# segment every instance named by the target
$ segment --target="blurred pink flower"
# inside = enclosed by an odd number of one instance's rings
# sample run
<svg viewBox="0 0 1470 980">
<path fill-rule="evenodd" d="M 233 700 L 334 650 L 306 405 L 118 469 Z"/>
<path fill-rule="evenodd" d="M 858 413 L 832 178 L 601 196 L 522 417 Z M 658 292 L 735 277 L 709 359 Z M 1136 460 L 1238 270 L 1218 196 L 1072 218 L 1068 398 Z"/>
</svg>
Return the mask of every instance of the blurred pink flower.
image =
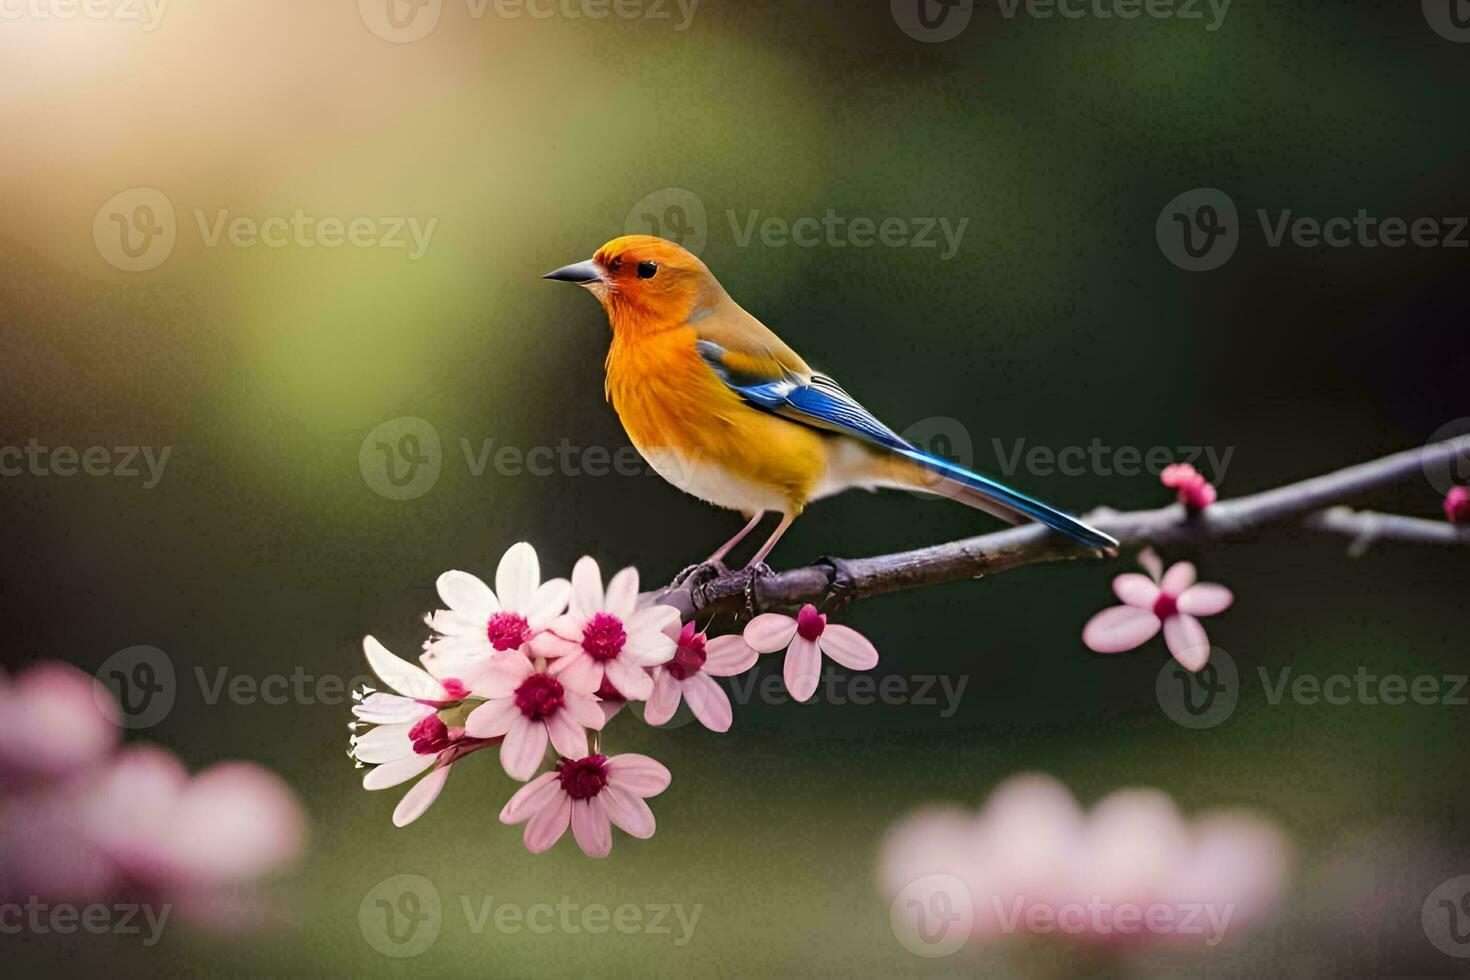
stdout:
<svg viewBox="0 0 1470 980">
<path fill-rule="evenodd" d="M 1202 510 L 1215 502 L 1217 495 L 1216 488 L 1211 484 L 1188 463 L 1168 465 L 1160 475 L 1161 483 L 1166 487 L 1176 490 L 1178 500 L 1188 509 L 1194 511 Z"/>
<path fill-rule="evenodd" d="M 440 575 L 435 586 L 448 609 L 437 610 L 425 620 L 438 635 L 425 644 L 425 664 L 438 675 L 470 676 L 494 654 L 506 651 L 527 651 L 530 640 L 565 611 L 572 585 L 564 578 L 542 582 L 538 556 L 530 543 L 520 542 L 511 546 L 503 555 L 497 567 L 494 592 L 477 576 L 463 571 L 449 571 Z"/>
<path fill-rule="evenodd" d="M 545 773 L 520 788 L 500 812 L 500 821 L 509 825 L 525 822 L 524 843 L 534 854 L 546 851 L 561 838 L 569 825 L 579 846 L 589 857 L 606 857 L 611 847 L 611 825 L 616 825 L 632 836 L 647 839 L 655 832 L 655 818 L 644 799 L 660 794 L 670 784 L 670 772 L 661 764 L 641 754 L 625 754 L 609 757 L 596 754 L 573 759 L 561 757 L 554 771 Z"/>
<path fill-rule="evenodd" d="M 441 792 L 454 762 L 471 752 L 494 744 L 494 740 L 469 737 L 462 726 L 451 728 L 440 718 L 440 712 L 457 708 L 466 694 L 463 683 L 454 678 L 439 680 L 424 669 L 392 654 L 370 635 L 363 640 L 364 653 L 377 676 L 397 693 L 369 692 L 352 709 L 359 720 L 348 726 L 355 732 L 361 724 L 377 725 L 360 735 L 352 734 L 350 755 L 359 762 L 375 766 L 364 775 L 363 785 L 368 791 L 396 787 L 432 767 L 431 771 L 405 794 L 393 812 L 394 825 L 404 827 L 423 814 Z"/>
<path fill-rule="evenodd" d="M 592 695 L 570 688 L 544 669 L 544 660 L 535 665 L 522 653 L 509 652 L 499 657 L 477 683 L 472 693 L 488 699 L 469 713 L 464 726 L 469 736 L 482 740 L 501 738 L 500 760 L 505 771 L 517 780 L 527 780 L 539 769 L 549 740 L 559 754 L 579 759 L 588 753 L 586 729 L 601 730 L 605 716 Z"/>
<path fill-rule="evenodd" d="M 853 670 L 869 670 L 878 663 L 879 656 L 871 642 L 851 627 L 827 623 L 827 617 L 809 603 L 801 607 L 796 618 L 774 613 L 756 615 L 742 632 L 745 643 L 758 653 L 769 653 L 785 649 L 786 657 L 783 666 L 784 680 L 789 693 L 796 701 L 806 701 L 813 695 L 818 684 L 823 654 L 843 666 Z"/>
<path fill-rule="evenodd" d="M 1086 814 L 1063 785 L 1047 776 L 1025 774 L 1001 783 L 977 815 L 958 807 L 924 808 L 892 827 L 881 848 L 878 877 L 890 898 L 930 876 L 952 875 L 967 894 L 947 896 L 952 907 L 961 902 L 970 909 L 970 941 L 991 942 L 1019 935 L 1042 934 L 1116 944 L 1142 945 L 1166 942 L 1214 945 L 1227 935 L 1260 922 L 1270 913 L 1285 885 L 1290 859 L 1288 841 L 1274 825 L 1249 813 L 1227 813 L 1186 820 L 1168 796 L 1152 789 L 1125 789 L 1109 795 Z"/>
<path fill-rule="evenodd" d="M 121 715 L 111 692 L 93 677 L 69 665 L 54 661 L 42 661 L 25 669 L 11 681 L 0 671 L 0 788 L 22 786 L 30 782 L 64 779 L 105 758 L 119 741 Z"/>
<path fill-rule="evenodd" d="M 1470 487 L 1462 486 L 1455 486 L 1449 490 L 1443 502 L 1443 507 L 1447 520 L 1456 524 L 1470 524 Z"/>
<path fill-rule="evenodd" d="M 674 655 L 665 665 L 652 667 L 653 691 L 645 710 L 645 720 L 651 725 L 662 725 L 672 717 L 682 700 L 687 700 L 692 713 L 709 731 L 728 732 L 733 719 L 732 709 L 727 695 L 713 677 L 738 675 L 754 666 L 758 655 L 740 636 L 728 635 L 710 639 L 691 622 L 680 628 L 675 623 L 664 631 L 675 638 L 676 648 Z"/>
<path fill-rule="evenodd" d="M 677 610 L 662 604 L 636 610 L 640 582 L 636 569 L 628 566 L 614 575 L 604 591 L 600 570 L 595 560 L 585 555 L 573 567 L 569 610 L 533 641 L 532 650 L 536 656 L 556 658 L 549 672 L 569 688 L 589 695 L 598 691 L 606 678 L 626 699 L 645 700 L 652 692 L 652 682 L 644 668 L 667 662 L 674 653 L 674 642 L 663 632 L 666 626 L 680 622 Z"/>
<path fill-rule="evenodd" d="M 1114 578 L 1113 591 L 1125 605 L 1108 608 L 1094 615 L 1083 628 L 1082 639 L 1087 647 L 1098 653 L 1116 653 L 1136 648 L 1151 639 L 1162 627 L 1166 644 L 1176 660 L 1189 671 L 1199 671 L 1209 659 L 1209 640 L 1198 617 L 1218 614 L 1233 603 L 1233 594 L 1223 586 L 1207 583 L 1196 583 L 1196 568 L 1189 562 L 1176 563 L 1164 574 L 1158 556 L 1149 548 L 1139 555 L 1139 562 L 1150 574 L 1125 573 Z"/>
</svg>

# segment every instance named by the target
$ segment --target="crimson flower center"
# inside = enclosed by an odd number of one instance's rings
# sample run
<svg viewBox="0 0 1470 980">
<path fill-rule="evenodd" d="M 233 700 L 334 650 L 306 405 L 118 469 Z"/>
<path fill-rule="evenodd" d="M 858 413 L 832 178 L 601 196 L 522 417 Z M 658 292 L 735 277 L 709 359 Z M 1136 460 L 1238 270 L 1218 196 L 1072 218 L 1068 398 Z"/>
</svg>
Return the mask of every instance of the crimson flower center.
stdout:
<svg viewBox="0 0 1470 980">
<path fill-rule="evenodd" d="M 1177 614 L 1178 610 L 1176 597 L 1162 591 L 1154 603 L 1153 612 L 1161 621 Z"/>
<path fill-rule="evenodd" d="M 809 603 L 802 607 L 797 616 L 797 632 L 803 639 L 814 640 L 821 636 L 826 626 L 826 616 L 819 613 L 813 605 Z"/>
<path fill-rule="evenodd" d="M 575 800 L 587 799 L 596 796 L 607 785 L 606 755 L 595 754 L 576 760 L 561 758 L 556 765 L 559 780 L 564 791 L 570 797 Z"/>
<path fill-rule="evenodd" d="M 423 755 L 436 754 L 449 746 L 453 740 L 445 723 L 436 715 L 429 715 L 415 724 L 409 732 L 409 736 L 414 752 Z"/>
<path fill-rule="evenodd" d="M 681 636 L 673 657 L 666 665 L 667 670 L 676 679 L 683 680 L 701 670 L 707 659 L 706 642 L 704 635 L 694 634 L 689 636 Z"/>
<path fill-rule="evenodd" d="M 624 647 L 627 637 L 622 621 L 614 615 L 604 612 L 600 612 L 593 615 L 584 628 L 583 633 L 582 647 L 595 661 L 603 662 L 616 658 Z"/>
<path fill-rule="evenodd" d="M 514 693 L 516 707 L 530 720 L 542 720 L 558 711 L 563 707 L 565 700 L 563 686 L 558 680 L 545 674 L 533 673 L 526 678 Z"/>
<path fill-rule="evenodd" d="M 502 611 L 494 614 L 489 619 L 486 630 L 488 640 L 496 651 L 520 648 L 530 637 L 530 630 L 526 618 L 516 613 Z"/>
</svg>

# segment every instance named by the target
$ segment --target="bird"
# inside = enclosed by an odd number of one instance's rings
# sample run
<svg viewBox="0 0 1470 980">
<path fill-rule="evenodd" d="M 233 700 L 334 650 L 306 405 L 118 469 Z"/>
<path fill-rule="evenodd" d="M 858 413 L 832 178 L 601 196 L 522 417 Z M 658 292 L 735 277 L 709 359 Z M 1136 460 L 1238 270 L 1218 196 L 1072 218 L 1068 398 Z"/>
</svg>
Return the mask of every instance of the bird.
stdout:
<svg viewBox="0 0 1470 980">
<path fill-rule="evenodd" d="M 1015 524 L 1034 520 L 1088 548 L 1111 552 L 1119 546 L 1115 539 L 1060 510 L 912 444 L 869 412 L 830 376 L 817 370 L 728 294 L 702 260 L 675 242 L 648 235 L 623 235 L 605 243 L 590 259 L 558 268 L 542 278 L 584 286 L 598 299 L 608 318 L 612 334 L 605 364 L 605 393 L 634 447 L 657 473 L 674 486 L 713 505 L 743 513 L 748 522 L 701 565 L 723 571 L 723 560 L 773 511 L 780 521 L 744 568 L 756 575 L 777 543 L 809 503 L 852 488 L 902 488 L 946 497 Z"/>
</svg>

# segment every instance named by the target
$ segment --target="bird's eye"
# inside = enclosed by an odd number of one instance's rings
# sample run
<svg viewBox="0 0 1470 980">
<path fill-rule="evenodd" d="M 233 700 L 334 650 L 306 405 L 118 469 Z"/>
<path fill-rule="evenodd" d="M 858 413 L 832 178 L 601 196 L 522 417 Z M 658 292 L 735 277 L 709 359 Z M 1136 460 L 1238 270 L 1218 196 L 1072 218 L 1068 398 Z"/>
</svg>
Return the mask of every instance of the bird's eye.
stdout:
<svg viewBox="0 0 1470 980">
<path fill-rule="evenodd" d="M 654 277 L 658 269 L 657 263 L 650 261 L 639 262 L 637 268 L 637 273 L 640 279 L 649 279 Z"/>
</svg>

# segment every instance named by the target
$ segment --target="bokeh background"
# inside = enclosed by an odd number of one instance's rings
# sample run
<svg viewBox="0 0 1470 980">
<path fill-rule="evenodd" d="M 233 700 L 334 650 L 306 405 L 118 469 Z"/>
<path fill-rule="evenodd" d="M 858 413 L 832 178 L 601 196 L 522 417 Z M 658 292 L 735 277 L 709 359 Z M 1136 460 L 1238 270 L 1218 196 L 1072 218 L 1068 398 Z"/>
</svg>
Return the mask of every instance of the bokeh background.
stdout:
<svg viewBox="0 0 1470 980">
<path fill-rule="evenodd" d="M 1467 215 L 1469 46 L 1432 28 L 1435 4 L 1233 2 L 1215 31 L 1205 19 L 1040 18 L 981 2 L 957 36 L 939 43 L 904 31 L 902 3 L 706 1 L 663 17 L 510 16 L 448 0 L 386 18 L 382 2 L 170 2 L 157 23 L 21 12 L 0 22 L 0 445 L 172 447 L 161 479 L 20 474 L 1 479 L 0 615 L 7 668 L 54 656 L 91 670 L 136 644 L 164 650 L 178 676 L 173 709 L 137 736 L 163 743 L 196 768 L 225 757 L 260 760 L 292 783 L 314 820 L 309 860 L 271 899 L 275 931 L 229 939 L 173 929 L 152 949 L 127 936 L 4 935 L 10 963 L 139 974 L 1005 974 L 1036 970 L 1028 951 L 922 960 L 896 942 L 873 866 L 886 827 L 926 800 L 977 804 L 1005 776 L 1034 769 L 1057 775 L 1087 804 L 1121 785 L 1160 786 L 1188 811 L 1244 805 L 1277 820 L 1300 848 L 1289 898 L 1267 928 L 1159 968 L 1202 975 L 1465 972 L 1424 938 L 1420 905 L 1439 882 L 1470 871 L 1469 706 L 1269 703 L 1257 670 L 1447 676 L 1466 673 L 1465 554 L 1384 545 L 1353 561 L 1341 541 L 1289 527 L 1189 556 L 1238 600 L 1208 628 L 1242 673 L 1236 711 L 1209 731 L 1176 726 L 1155 698 L 1162 644 L 1117 657 L 1088 654 L 1078 635 L 1122 565 L 1043 567 L 866 602 L 847 616 L 884 654 L 876 673 L 968 679 L 957 712 L 920 704 L 739 704 L 728 736 L 619 719 L 603 744 L 656 756 L 674 772 L 651 841 L 618 837 L 609 860 L 588 861 L 569 842 L 536 857 L 494 819 L 512 787 L 488 756 L 467 760 L 427 816 L 403 831 L 388 822 L 397 791 L 367 794 L 345 753 L 348 706 L 336 697 L 211 704 L 196 674 L 354 679 L 366 631 L 407 655 L 422 641 L 436 574 L 451 567 L 489 575 L 506 545 L 531 539 L 550 574 L 585 552 L 663 582 L 738 525 L 649 475 L 475 473 L 463 448 L 627 445 L 600 389 L 608 326 L 591 296 L 537 277 L 658 215 L 673 233 L 701 233 L 704 258 L 735 297 L 898 429 L 920 422 L 994 474 L 1015 446 L 1208 447 L 1233 452 L 1219 489 L 1235 496 L 1416 444 L 1469 413 L 1466 249 L 1267 246 L 1255 209 L 1315 217 Z M 902 494 L 853 494 L 815 506 L 780 545 L 775 565 L 921 546 L 992 529 L 984 515 Z M 472 932 L 459 903 L 702 904 L 692 937 Z M 198 222 L 295 214 L 435 221 L 427 248 L 210 246 Z M 801 247 L 737 235 L 750 219 L 818 217 L 965 220 L 958 252 L 909 246 Z M 438 941 L 414 960 L 384 957 L 361 932 L 358 905 L 380 881 L 404 873 L 428 877 L 446 907 Z M 1197 186 L 1223 189 L 1242 215 L 1238 249 L 1215 271 L 1187 272 L 1169 262 L 1154 234 L 1161 208 Z M 368 435 L 398 418 L 422 419 L 440 439 L 437 479 L 410 500 L 385 497 Z M 1027 473 L 1012 481 L 1067 508 L 1156 506 L 1167 498 L 1152 475 Z M 126 272 L 111 213 L 134 219 L 137 187 L 160 192 L 174 211 L 172 249 Z M 1442 493 L 1422 480 L 1373 497 L 1375 507 L 1435 517 Z"/>
</svg>

